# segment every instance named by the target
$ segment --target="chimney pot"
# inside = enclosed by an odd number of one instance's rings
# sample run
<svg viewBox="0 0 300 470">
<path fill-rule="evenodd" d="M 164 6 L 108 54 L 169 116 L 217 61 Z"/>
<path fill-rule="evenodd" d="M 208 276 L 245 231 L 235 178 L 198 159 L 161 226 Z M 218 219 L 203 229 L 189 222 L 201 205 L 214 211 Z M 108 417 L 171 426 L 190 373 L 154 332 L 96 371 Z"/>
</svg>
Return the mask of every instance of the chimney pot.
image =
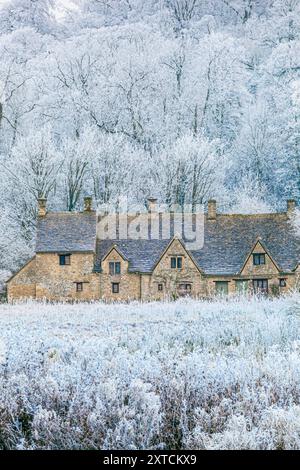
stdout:
<svg viewBox="0 0 300 470">
<path fill-rule="evenodd" d="M 157 208 L 157 199 L 153 197 L 149 197 L 147 201 L 148 201 L 148 211 L 153 213 L 156 212 Z"/>
<path fill-rule="evenodd" d="M 291 199 L 287 200 L 287 214 L 290 215 L 293 213 L 296 207 L 296 203 L 294 199 Z"/>
<path fill-rule="evenodd" d="M 84 211 L 86 212 L 90 212 L 92 209 L 92 198 L 91 196 L 88 196 L 84 197 Z"/>
<path fill-rule="evenodd" d="M 39 197 L 41 198 L 38 198 L 38 216 L 42 217 L 46 215 L 47 211 L 46 207 L 47 205 L 47 199 L 43 197 Z"/>
<path fill-rule="evenodd" d="M 211 198 L 208 202 L 208 219 L 211 220 L 216 220 L 216 200 L 212 199 Z"/>
</svg>

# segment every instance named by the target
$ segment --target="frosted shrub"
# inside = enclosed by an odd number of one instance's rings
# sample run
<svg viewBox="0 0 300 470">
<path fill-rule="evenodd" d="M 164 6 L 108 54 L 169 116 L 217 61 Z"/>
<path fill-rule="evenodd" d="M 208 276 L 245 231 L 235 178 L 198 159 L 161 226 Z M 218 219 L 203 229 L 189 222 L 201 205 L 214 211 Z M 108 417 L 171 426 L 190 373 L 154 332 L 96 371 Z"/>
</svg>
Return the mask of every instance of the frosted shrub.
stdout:
<svg viewBox="0 0 300 470">
<path fill-rule="evenodd" d="M 11 306 L 4 304 L 0 306 L 0 339 L 1 351 L 0 374 L 0 449 L 178 449 L 182 448 L 209 449 L 300 449 L 300 336 L 299 293 L 289 297 L 273 300 L 240 298 L 224 302 L 220 300 L 214 302 L 183 300 L 171 303 L 123 304 L 106 305 L 101 303 L 69 305 L 59 305 L 28 303 Z"/>
</svg>

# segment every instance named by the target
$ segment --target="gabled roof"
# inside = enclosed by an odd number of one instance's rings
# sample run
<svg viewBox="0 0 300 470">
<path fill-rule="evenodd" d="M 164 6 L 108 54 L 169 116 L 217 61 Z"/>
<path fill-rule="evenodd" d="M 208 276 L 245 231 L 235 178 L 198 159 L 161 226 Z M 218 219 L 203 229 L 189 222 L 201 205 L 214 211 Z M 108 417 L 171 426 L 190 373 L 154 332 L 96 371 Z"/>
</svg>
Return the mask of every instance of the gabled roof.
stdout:
<svg viewBox="0 0 300 470">
<path fill-rule="evenodd" d="M 165 240 L 109 240 L 97 241 L 97 258 L 96 265 L 100 265 L 102 260 L 109 250 L 111 248 L 116 245 L 122 254 L 125 256 L 129 263 L 129 272 L 136 272 L 151 273 L 154 265 L 159 259 L 164 250 L 171 240 L 167 239 Z"/>
<path fill-rule="evenodd" d="M 73 212 L 49 212 L 44 216 L 38 218 L 37 224 L 36 247 L 36 252 L 95 252 L 96 244 L 96 212 L 91 211 L 77 213 Z"/>
<path fill-rule="evenodd" d="M 245 215 L 217 215 L 216 220 L 209 220 L 206 216 L 204 228 L 204 245 L 201 249 L 189 251 L 200 270 L 207 274 L 238 274 L 256 241 L 260 238 L 264 246 L 272 256 L 273 261 L 284 272 L 293 270 L 299 261 L 300 257 L 300 243 L 286 214 L 271 213 L 273 214 Z M 106 240 L 97 242 L 97 261 L 99 265 L 104 255 L 112 245 L 116 244 L 129 262 L 129 271 L 151 273 L 155 265 L 168 245 L 171 239 L 165 240 Z"/>
<path fill-rule="evenodd" d="M 206 274 L 235 274 L 240 272 L 246 258 L 258 237 L 260 237 L 264 245 L 271 254 L 274 261 L 284 271 L 291 271 L 297 263 L 300 257 L 300 242 L 295 233 L 289 219 L 285 213 L 280 214 L 276 213 L 270 214 L 246 215 L 218 215 L 215 221 L 205 220 L 205 226 L 204 245 L 202 249 L 192 253 L 194 257 Z"/>
<path fill-rule="evenodd" d="M 128 261 L 126 257 L 121 251 L 118 246 L 119 245 L 113 244 L 108 250 L 106 254 L 102 257 L 102 261 L 104 261 L 110 253 L 114 250 L 120 255 L 122 259 Z"/>
</svg>

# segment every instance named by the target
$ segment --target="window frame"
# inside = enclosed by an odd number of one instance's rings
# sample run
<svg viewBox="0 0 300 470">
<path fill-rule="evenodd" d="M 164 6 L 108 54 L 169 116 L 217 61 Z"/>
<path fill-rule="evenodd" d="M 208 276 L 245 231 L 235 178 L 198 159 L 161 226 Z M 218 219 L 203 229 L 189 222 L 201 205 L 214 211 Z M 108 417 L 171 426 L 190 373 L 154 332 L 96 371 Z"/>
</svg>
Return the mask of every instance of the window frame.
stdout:
<svg viewBox="0 0 300 470">
<path fill-rule="evenodd" d="M 109 274 L 113 276 L 116 275 L 120 275 L 121 273 L 121 262 L 119 261 L 109 261 Z M 115 267 L 118 266 L 118 268 Z"/>
<path fill-rule="evenodd" d="M 269 286 L 268 279 L 263 278 L 261 279 L 253 279 L 252 281 L 253 289 L 255 293 L 268 293 L 269 289 Z M 265 284 L 265 287 L 264 285 L 260 286 L 259 283 Z"/>
<path fill-rule="evenodd" d="M 83 290 L 83 282 L 76 282 L 76 292 L 82 292 Z M 81 288 L 78 287 L 81 286 Z"/>
<path fill-rule="evenodd" d="M 256 266 L 265 265 L 266 263 L 266 254 L 264 253 L 253 253 L 253 265 Z M 255 261 L 258 260 L 258 262 Z"/>
<path fill-rule="evenodd" d="M 279 287 L 283 287 L 283 288 L 287 286 L 287 279 L 285 278 L 279 278 Z"/>
<path fill-rule="evenodd" d="M 65 254 L 59 254 L 59 265 L 62 266 L 67 266 L 71 265 L 71 254 L 67 253 Z M 64 260 L 64 262 L 61 261 Z M 68 262 L 65 261 L 68 260 Z"/>
<path fill-rule="evenodd" d="M 181 270 L 183 265 L 183 257 L 181 256 L 171 256 L 171 260 L 170 265 L 171 263 L 171 269 L 177 269 Z"/>
<path fill-rule="evenodd" d="M 186 296 L 191 294 L 192 290 L 192 283 L 190 282 L 180 282 L 177 286 L 177 292 L 179 296 Z"/>
<path fill-rule="evenodd" d="M 116 282 L 112 282 L 112 293 L 115 294 L 119 294 L 120 292 L 120 283 Z M 116 291 L 115 289 L 116 286 Z"/>
</svg>

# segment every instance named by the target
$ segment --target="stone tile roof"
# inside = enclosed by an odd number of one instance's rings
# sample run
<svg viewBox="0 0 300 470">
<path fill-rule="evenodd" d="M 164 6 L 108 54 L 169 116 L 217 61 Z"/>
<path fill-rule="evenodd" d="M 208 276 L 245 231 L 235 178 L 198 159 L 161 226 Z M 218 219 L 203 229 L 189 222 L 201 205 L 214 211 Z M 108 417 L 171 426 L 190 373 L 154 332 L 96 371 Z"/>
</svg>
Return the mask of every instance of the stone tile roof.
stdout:
<svg viewBox="0 0 300 470">
<path fill-rule="evenodd" d="M 244 215 L 218 215 L 216 221 L 205 219 L 204 245 L 202 249 L 190 252 L 200 268 L 207 274 L 237 274 L 241 269 L 247 256 L 259 237 L 275 261 L 282 271 L 292 271 L 300 260 L 300 241 L 296 238 L 286 213 L 280 214 Z M 101 260 L 115 243 L 129 262 L 129 271 L 134 272 L 141 272 L 150 273 L 170 240 L 106 240 L 97 242 L 97 255 L 96 270 L 100 269 Z"/>
<path fill-rule="evenodd" d="M 165 240 L 109 240 L 97 241 L 97 259 L 96 270 L 100 269 L 101 261 L 105 256 L 113 245 L 117 245 L 119 250 L 129 262 L 129 272 L 137 272 L 150 273 L 155 264 L 159 259 L 162 253 L 167 246 L 170 240 Z"/>
<path fill-rule="evenodd" d="M 73 212 L 49 212 L 44 216 L 38 218 L 37 225 L 36 252 L 87 252 L 91 251 L 95 252 L 96 246 L 96 213 L 95 211 L 77 213 Z"/>
<path fill-rule="evenodd" d="M 294 269 L 300 257 L 300 242 L 295 235 L 293 228 L 287 216 L 284 214 L 240 215 L 218 215 L 216 221 L 212 221 L 206 220 L 205 227 L 204 244 L 203 249 L 193 252 L 194 258 L 202 269 L 208 274 L 233 274 L 238 273 L 241 269 L 247 256 L 258 238 L 260 238 L 274 260 L 282 271 L 290 271 Z"/>
<path fill-rule="evenodd" d="M 205 219 L 204 245 L 202 249 L 190 252 L 200 268 L 207 274 L 236 274 L 240 271 L 247 256 L 258 238 L 260 239 L 282 271 L 292 271 L 300 260 L 300 243 L 285 213 L 275 214 L 249 215 L 232 215 L 218 214 L 216 221 Z M 83 252 L 96 251 L 96 259 L 95 270 L 99 272 L 101 265 L 101 259 L 115 243 L 129 262 L 129 271 L 150 273 L 166 247 L 170 240 L 110 240 L 96 241 L 96 213 L 92 211 L 79 213 L 61 212 L 50 212 L 45 216 L 38 219 L 37 229 L 36 252 Z"/>
</svg>

